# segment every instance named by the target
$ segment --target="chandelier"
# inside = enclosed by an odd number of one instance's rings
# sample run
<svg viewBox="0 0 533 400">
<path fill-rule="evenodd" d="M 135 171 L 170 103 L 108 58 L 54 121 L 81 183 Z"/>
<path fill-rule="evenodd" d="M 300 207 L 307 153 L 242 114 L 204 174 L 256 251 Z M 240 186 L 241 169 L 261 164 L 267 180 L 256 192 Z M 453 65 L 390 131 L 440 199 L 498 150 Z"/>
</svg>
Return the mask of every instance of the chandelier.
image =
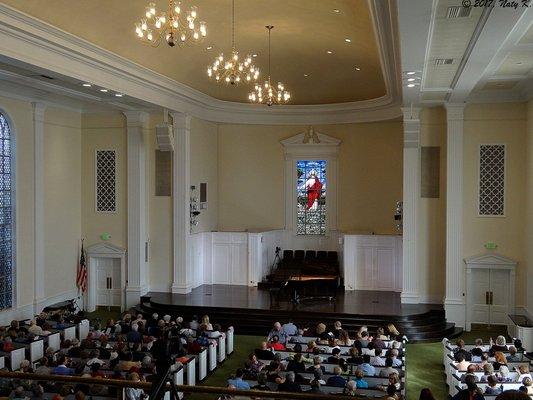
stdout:
<svg viewBox="0 0 533 400">
<path fill-rule="evenodd" d="M 207 34 L 206 23 L 202 21 L 198 23 L 197 7 L 193 6 L 186 12 L 182 11 L 181 3 L 173 0 L 169 0 L 168 12 L 157 13 L 155 2 L 150 3 L 146 8 L 145 16 L 135 26 L 135 30 L 138 38 L 144 43 L 157 47 L 164 39 L 169 46 L 181 45 L 189 41 L 193 42 L 203 39 Z"/>
<path fill-rule="evenodd" d="M 260 104 L 264 104 L 271 106 L 274 104 L 284 104 L 288 102 L 291 96 L 289 91 L 287 91 L 282 83 L 279 81 L 276 87 L 271 84 L 271 31 L 274 27 L 271 25 L 265 26 L 268 30 L 268 78 L 263 85 L 256 84 L 253 92 L 249 94 L 249 100 L 254 103 Z"/>
<path fill-rule="evenodd" d="M 259 69 L 252 63 L 252 59 L 248 54 L 244 59 L 240 59 L 235 43 L 235 0 L 232 0 L 232 50 L 229 58 L 225 58 L 224 54 L 220 54 L 215 60 L 212 65 L 208 66 L 207 73 L 208 77 L 212 79 L 214 78 L 216 82 L 224 82 L 228 84 L 235 85 L 240 83 L 243 81 L 247 82 L 256 81 L 259 75 Z"/>
</svg>

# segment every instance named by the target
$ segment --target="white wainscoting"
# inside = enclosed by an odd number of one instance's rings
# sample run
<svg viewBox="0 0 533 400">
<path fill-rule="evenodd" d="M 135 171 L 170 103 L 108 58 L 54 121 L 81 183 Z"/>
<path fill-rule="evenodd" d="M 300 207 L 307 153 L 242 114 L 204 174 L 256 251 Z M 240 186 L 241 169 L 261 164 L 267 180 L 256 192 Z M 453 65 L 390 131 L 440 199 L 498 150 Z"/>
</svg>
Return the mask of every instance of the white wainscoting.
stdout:
<svg viewBox="0 0 533 400">
<path fill-rule="evenodd" d="M 283 230 L 275 230 L 266 232 L 248 233 L 248 247 L 249 251 L 248 266 L 248 286 L 257 286 L 258 282 L 259 282 L 270 273 L 270 269 L 273 264 L 275 257 L 275 251 L 276 247 L 282 248 L 283 234 Z"/>
<path fill-rule="evenodd" d="M 344 235 L 343 268 L 344 281 L 346 290 L 368 290 L 401 291 L 402 273 L 402 240 L 401 236 L 383 235 Z"/>
<path fill-rule="evenodd" d="M 248 233 L 244 232 L 212 232 L 212 284 L 248 285 Z"/>
</svg>

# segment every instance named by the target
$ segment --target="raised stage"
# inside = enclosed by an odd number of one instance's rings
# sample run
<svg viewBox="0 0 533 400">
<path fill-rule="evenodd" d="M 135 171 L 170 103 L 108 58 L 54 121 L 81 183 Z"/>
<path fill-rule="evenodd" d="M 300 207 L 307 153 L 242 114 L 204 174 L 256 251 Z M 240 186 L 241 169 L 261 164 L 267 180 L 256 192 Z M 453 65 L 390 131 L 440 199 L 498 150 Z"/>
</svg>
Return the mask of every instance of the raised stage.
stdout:
<svg viewBox="0 0 533 400">
<path fill-rule="evenodd" d="M 390 322 L 394 323 L 400 331 L 412 341 L 439 340 L 457 333 L 453 324 L 446 323 L 442 305 L 420 304 L 400 304 L 400 293 L 379 291 L 338 291 L 336 301 L 318 300 L 309 300 L 296 305 L 287 301 L 271 302 L 269 291 L 253 287 L 229 285 L 202 285 L 186 295 L 155 292 L 151 292 L 141 298 L 141 307 L 144 313 L 158 312 L 161 316 L 166 313 L 187 318 L 207 314 L 215 321 L 223 325 L 234 325 L 237 334 L 247 334 L 264 335 L 271 329 L 272 323 L 278 320 L 283 323 L 290 317 L 298 326 L 311 325 L 324 321 L 330 327 L 336 319 L 341 321 L 344 327 L 352 333 L 362 325 L 367 325 L 371 331 Z"/>
</svg>

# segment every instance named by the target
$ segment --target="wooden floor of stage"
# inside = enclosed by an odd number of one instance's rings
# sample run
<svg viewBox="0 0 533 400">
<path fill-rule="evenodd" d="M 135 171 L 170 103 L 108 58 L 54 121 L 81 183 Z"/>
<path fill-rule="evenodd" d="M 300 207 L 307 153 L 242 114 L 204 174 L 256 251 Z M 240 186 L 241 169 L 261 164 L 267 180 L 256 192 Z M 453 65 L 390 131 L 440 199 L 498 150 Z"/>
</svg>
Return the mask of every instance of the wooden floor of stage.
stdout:
<svg viewBox="0 0 533 400">
<path fill-rule="evenodd" d="M 147 294 L 154 302 L 176 306 L 217 307 L 287 311 L 301 311 L 367 315 L 399 316 L 419 314 L 432 310 L 442 310 L 443 306 L 439 304 L 401 304 L 400 293 L 385 291 L 339 291 L 334 302 L 326 300 L 309 300 L 296 305 L 282 301 L 278 304 L 271 305 L 269 291 L 252 287 L 232 285 L 202 285 L 186 295 L 157 292 L 151 292 Z"/>
</svg>

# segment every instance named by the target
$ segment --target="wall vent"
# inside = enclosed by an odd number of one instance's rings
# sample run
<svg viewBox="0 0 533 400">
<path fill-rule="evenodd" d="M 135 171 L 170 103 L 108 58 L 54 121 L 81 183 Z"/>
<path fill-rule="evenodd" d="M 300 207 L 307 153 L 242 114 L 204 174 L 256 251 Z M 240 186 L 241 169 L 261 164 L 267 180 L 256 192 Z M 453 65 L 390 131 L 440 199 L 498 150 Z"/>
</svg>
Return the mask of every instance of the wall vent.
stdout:
<svg viewBox="0 0 533 400">
<path fill-rule="evenodd" d="M 457 6 L 450 6 L 452 7 L 448 7 L 446 17 L 447 19 L 451 19 L 469 17 L 471 11 L 471 7 L 465 8 L 467 7 Z"/>
<path fill-rule="evenodd" d="M 453 64 L 454 59 L 450 58 L 438 58 L 434 60 L 434 65 L 449 65 Z"/>
</svg>

